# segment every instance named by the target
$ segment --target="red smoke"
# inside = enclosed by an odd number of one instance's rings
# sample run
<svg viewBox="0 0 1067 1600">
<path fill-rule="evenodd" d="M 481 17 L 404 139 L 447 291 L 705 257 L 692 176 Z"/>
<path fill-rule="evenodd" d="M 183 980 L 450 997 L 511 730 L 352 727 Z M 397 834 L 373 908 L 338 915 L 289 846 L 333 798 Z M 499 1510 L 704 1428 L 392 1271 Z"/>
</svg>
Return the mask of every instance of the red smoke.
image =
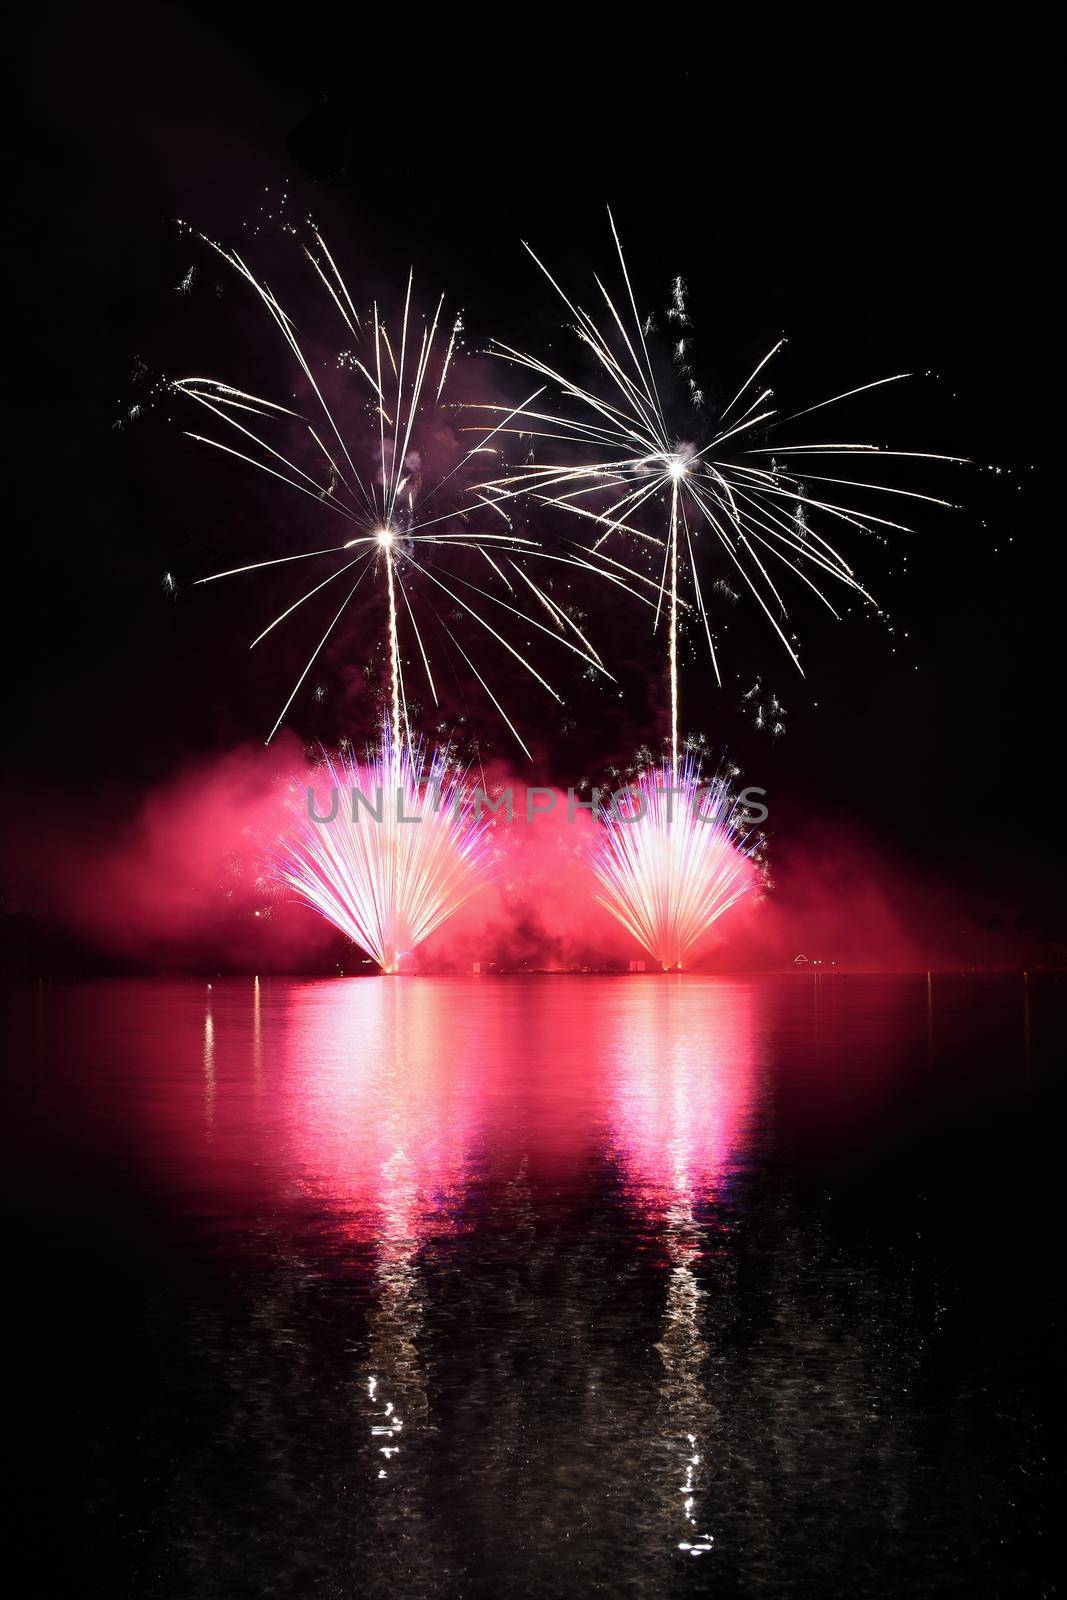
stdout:
<svg viewBox="0 0 1067 1600">
<path fill-rule="evenodd" d="M 15 909 L 45 923 L 70 928 L 89 946 L 134 967 L 228 967 L 274 970 L 313 968 L 327 960 L 335 940 L 331 929 L 283 900 L 263 871 L 267 844 L 284 825 L 289 776 L 300 773 L 305 765 L 297 742 L 283 739 L 272 750 L 242 748 L 189 768 L 151 791 L 131 808 L 124 795 L 90 797 L 91 815 L 83 791 L 34 793 L 33 818 L 20 819 L 18 847 L 5 864 L 14 888 Z"/>
<path fill-rule="evenodd" d="M 34 818 L 19 818 L 17 848 L 7 863 L 8 906 L 46 928 L 72 929 L 82 943 L 127 967 L 300 971 L 360 970 L 365 958 L 314 913 L 297 904 L 272 880 L 265 861 L 283 827 L 294 787 L 316 779 L 295 739 L 282 739 L 269 750 L 244 748 L 191 767 L 144 796 L 117 828 L 98 802 L 94 820 L 84 816 L 83 794 L 34 796 Z M 748 897 L 712 928 L 694 963 L 711 968 L 785 968 L 799 955 L 828 966 L 888 969 L 958 963 L 956 918 L 932 903 L 927 887 L 912 888 L 880 853 L 834 831 L 802 840 L 770 838 L 771 890 L 758 898 Z M 499 770 L 493 782 L 515 785 L 515 820 L 495 823 L 495 879 L 421 948 L 421 967 L 469 971 L 473 962 L 557 970 L 643 960 L 644 952 L 594 900 L 596 885 L 585 856 L 596 826 L 586 810 L 568 820 L 567 796 L 556 791 L 554 809 L 526 822 L 524 781 Z"/>
</svg>

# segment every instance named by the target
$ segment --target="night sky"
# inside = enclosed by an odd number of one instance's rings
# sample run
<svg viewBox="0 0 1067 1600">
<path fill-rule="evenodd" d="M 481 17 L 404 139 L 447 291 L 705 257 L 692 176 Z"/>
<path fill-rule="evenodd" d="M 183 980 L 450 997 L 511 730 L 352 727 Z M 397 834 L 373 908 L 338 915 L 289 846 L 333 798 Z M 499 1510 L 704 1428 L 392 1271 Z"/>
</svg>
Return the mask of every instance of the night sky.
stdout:
<svg viewBox="0 0 1067 1600">
<path fill-rule="evenodd" d="M 526 237 L 571 285 L 612 267 L 604 204 L 613 205 L 642 305 L 663 308 L 674 273 L 687 277 L 702 380 L 726 397 L 779 335 L 790 337 L 780 391 L 796 407 L 893 371 L 937 375 L 841 412 L 839 436 L 969 456 L 975 469 L 924 469 L 894 480 L 962 503 L 956 512 L 921 507 L 913 534 L 845 547 L 889 616 L 834 620 L 796 585 L 791 594 L 807 677 L 801 680 L 753 607 L 739 606 L 724 637 L 725 688 L 717 690 L 695 646 L 686 653 L 682 723 L 730 752 L 770 796 L 772 840 L 843 830 L 920 883 L 927 878 L 992 929 L 1022 930 L 1045 956 L 1064 939 L 1055 782 L 1061 741 L 1062 531 L 1053 448 L 1059 309 L 1052 231 L 1051 90 L 1000 41 L 955 43 L 951 57 L 906 34 L 887 38 L 871 18 L 833 42 L 791 39 L 768 17 L 749 37 L 605 17 L 595 31 L 531 12 L 417 25 L 389 12 L 344 31 L 301 9 L 145 5 L 46 9 L 36 40 L 21 158 L 29 212 L 17 236 L 12 324 L 31 333 L 31 362 L 10 372 L 29 431 L 8 479 L 30 492 L 9 523 L 5 822 L 13 837 L 33 819 L 33 793 L 70 784 L 119 827 L 147 792 L 191 762 L 263 737 L 309 650 L 307 628 L 254 665 L 245 646 L 283 590 L 190 590 L 203 571 L 316 540 L 318 512 L 271 493 L 181 438 L 190 419 L 170 398 L 154 402 L 158 379 L 194 371 L 285 388 L 288 372 L 248 299 L 174 219 L 249 251 L 262 275 L 281 284 L 297 271 L 298 245 L 266 217 L 315 218 L 350 278 L 388 299 L 411 263 L 424 290 L 463 307 L 472 350 L 493 336 L 539 348 L 554 335 L 555 307 L 519 244 Z M 663 734 L 662 655 L 632 609 L 592 590 L 579 598 L 626 690 L 620 704 L 571 675 L 565 717 L 501 669 L 501 694 L 518 702 L 542 778 L 567 785 Z M 319 674 L 327 695 L 295 703 L 290 724 L 305 741 L 369 733 L 374 693 L 346 694 L 338 655 Z M 757 679 L 788 708 L 781 738 L 756 731 L 742 697 Z M 491 756 L 513 757 L 492 707 L 456 693 Z M 347 639 L 348 665 L 374 660 L 373 642 Z M 492 372 L 502 391 L 519 399 L 522 378 Z"/>
</svg>

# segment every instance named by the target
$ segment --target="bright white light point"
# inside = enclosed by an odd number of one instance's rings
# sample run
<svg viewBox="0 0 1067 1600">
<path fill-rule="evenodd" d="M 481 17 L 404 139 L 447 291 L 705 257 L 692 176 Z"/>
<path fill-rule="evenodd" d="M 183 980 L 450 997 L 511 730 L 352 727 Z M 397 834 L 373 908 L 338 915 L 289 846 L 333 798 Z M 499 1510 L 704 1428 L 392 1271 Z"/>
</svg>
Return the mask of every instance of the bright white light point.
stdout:
<svg viewBox="0 0 1067 1600">
<path fill-rule="evenodd" d="M 376 536 L 377 542 L 384 548 L 390 548 L 394 541 L 394 534 L 392 530 L 388 528 L 382 528 L 377 531 Z"/>
<path fill-rule="evenodd" d="M 668 459 L 667 466 L 669 475 L 674 482 L 680 481 L 687 473 L 687 463 L 680 456 L 673 456 Z"/>
</svg>

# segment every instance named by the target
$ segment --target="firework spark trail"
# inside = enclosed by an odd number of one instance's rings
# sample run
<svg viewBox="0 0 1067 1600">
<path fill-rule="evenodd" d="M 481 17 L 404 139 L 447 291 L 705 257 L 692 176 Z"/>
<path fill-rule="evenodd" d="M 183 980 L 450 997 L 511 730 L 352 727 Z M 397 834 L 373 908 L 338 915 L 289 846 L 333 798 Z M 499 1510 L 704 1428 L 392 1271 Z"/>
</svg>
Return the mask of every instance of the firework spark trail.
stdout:
<svg viewBox="0 0 1067 1600">
<path fill-rule="evenodd" d="M 488 620 L 503 611 L 574 654 L 597 673 L 612 678 L 598 653 L 562 608 L 532 581 L 516 561 L 547 560 L 603 578 L 647 603 L 657 588 L 651 579 L 622 561 L 590 554 L 584 547 L 549 552 L 535 539 L 515 535 L 498 491 L 476 492 L 458 476 L 501 448 L 493 443 L 522 412 L 522 406 L 508 410 L 430 487 L 422 483 L 421 430 L 432 428 L 457 351 L 463 320 L 455 318 L 438 368 L 437 339 L 444 299 L 419 327 L 413 307 L 413 276 L 408 277 L 398 338 L 393 340 L 375 302 L 366 319 L 360 317 L 336 262 L 316 232 L 321 259 L 306 251 L 350 337 L 361 342 L 362 355 L 345 354 L 365 388 L 357 402 L 378 463 L 373 473 L 358 471 L 356 459 L 367 453 L 367 437 L 349 438 L 315 374 L 292 321 L 267 285 L 259 281 L 239 255 L 205 239 L 250 287 L 267 311 L 311 391 L 331 445 L 302 413 L 213 378 L 179 379 L 173 387 L 240 436 L 240 446 L 193 432 L 188 436 L 253 467 L 344 521 L 351 531 L 341 542 L 284 556 L 248 562 L 197 580 L 202 584 L 312 558 L 339 558 L 334 572 L 299 595 L 256 636 L 253 647 L 358 561 L 359 577 L 316 646 L 266 741 L 275 735 L 317 657 L 337 631 L 363 577 L 369 572 L 384 588 L 392 745 L 411 744 L 401 638 L 401 615 L 409 622 L 434 706 L 439 704 L 427 640 L 414 601 L 473 669 L 470 657 L 432 599 L 433 588 L 444 593 L 479 630 L 501 646 L 558 701 L 560 697 L 543 673 Z M 483 557 L 512 599 L 469 583 L 449 567 L 449 585 L 425 564 L 472 552 Z M 507 557 L 551 615 L 549 626 L 512 604 L 516 591 L 493 556 Z M 295 428 L 298 442 L 280 449 L 263 434 L 272 422 Z M 326 484 L 299 462 L 309 439 L 329 475 Z M 527 755 L 529 751 L 481 674 L 476 677 Z M 503 518 L 507 531 L 484 531 L 469 524 L 472 516 Z M 477 606 L 455 594 L 453 583 L 480 597 Z M 452 499 L 430 504 L 451 483 Z M 539 388 L 522 405 L 537 401 Z"/>
<path fill-rule="evenodd" d="M 757 875 L 743 813 L 730 796 L 722 777 L 704 783 L 694 758 L 687 755 L 677 772 L 669 765 L 643 772 L 601 817 L 602 830 L 590 858 L 601 892 L 595 897 L 665 970 L 681 970 L 690 951 L 705 931 L 752 887 Z"/>
<path fill-rule="evenodd" d="M 498 426 L 565 449 L 562 461 L 525 461 L 479 487 L 499 502 L 524 495 L 600 526 L 591 554 L 615 534 L 627 534 L 664 547 L 655 623 L 667 607 L 672 775 L 679 772 L 679 620 L 684 605 L 679 587 L 689 580 L 692 607 L 702 618 L 716 680 L 722 684 L 711 623 L 697 568 L 697 541 L 706 530 L 736 571 L 799 670 L 801 662 L 784 626 L 788 609 L 769 566 L 784 565 L 838 615 L 819 582 L 830 579 L 874 605 L 842 553 L 806 521 L 807 511 L 869 534 L 877 527 L 912 532 L 904 524 L 810 493 L 808 481 L 831 482 L 853 490 L 884 492 L 943 506 L 951 503 L 928 494 L 849 478 L 819 478 L 782 467 L 778 458 L 863 454 L 958 463 L 963 458 L 852 443 L 751 444 L 755 434 L 908 377 L 905 372 L 862 384 L 783 416 L 769 403 L 774 393 L 756 382 L 786 342 L 782 338 L 768 351 L 722 411 L 707 440 L 698 447 L 680 438 L 667 421 L 646 336 L 652 321 L 641 317 L 619 237 L 609 210 L 608 215 L 625 293 L 618 306 L 599 277 L 593 278 L 608 315 L 603 327 L 569 295 L 528 245 L 524 246 L 567 309 L 570 329 L 593 358 L 603 386 L 585 387 L 539 357 L 498 342 L 491 348 L 501 359 L 532 372 L 558 401 L 543 410 L 526 401 Z M 686 379 L 691 400 L 698 409 L 703 396 L 692 379 L 686 338 L 674 345 L 675 364 Z M 688 327 L 683 280 L 674 279 L 668 318 Z M 660 536 L 648 532 L 649 512 L 661 506 Z M 750 458 L 771 456 L 768 468 Z M 575 503 L 592 497 L 593 506 Z"/>
<path fill-rule="evenodd" d="M 383 725 L 380 751 L 360 764 L 345 756 L 324 761 L 322 772 L 333 796 L 322 814 L 334 813 L 330 821 L 315 821 L 309 806 L 300 808 L 291 831 L 281 840 L 273 866 L 276 873 L 306 903 L 349 937 L 376 961 L 384 974 L 396 973 L 402 957 L 411 953 L 488 880 L 491 856 L 488 823 L 476 813 L 474 797 L 462 789 L 462 776 L 450 763 L 448 749 L 437 748 L 431 757 L 392 738 L 391 721 Z"/>
</svg>

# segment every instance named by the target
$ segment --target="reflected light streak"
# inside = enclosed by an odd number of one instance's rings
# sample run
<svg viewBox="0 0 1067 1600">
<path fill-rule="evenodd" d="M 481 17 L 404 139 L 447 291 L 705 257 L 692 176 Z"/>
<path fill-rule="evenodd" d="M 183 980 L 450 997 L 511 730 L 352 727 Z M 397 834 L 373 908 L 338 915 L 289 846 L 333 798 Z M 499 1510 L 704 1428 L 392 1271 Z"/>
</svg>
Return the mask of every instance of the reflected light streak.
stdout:
<svg viewBox="0 0 1067 1600">
<path fill-rule="evenodd" d="M 689 977 L 686 988 L 701 986 L 699 997 L 684 991 L 675 979 L 666 984 L 635 983 L 612 1056 L 614 1146 L 630 1198 L 654 1228 L 666 1229 L 669 1241 L 694 1226 L 697 1210 L 720 1197 L 740 1160 L 756 1088 L 757 1040 L 749 993 L 741 986 L 724 980 Z"/>
<path fill-rule="evenodd" d="M 748 991 L 727 981 L 689 979 L 685 985 L 637 984 L 612 1058 L 614 1148 L 630 1202 L 643 1217 L 650 1236 L 662 1241 L 669 1275 L 657 1353 L 663 1365 L 661 1437 L 669 1442 L 671 1467 L 655 1480 L 660 1486 L 665 1536 L 686 1557 L 697 1558 L 712 1552 L 715 1540 L 699 1510 L 704 1452 L 700 1442 L 716 1409 L 706 1378 L 709 1349 L 703 1330 L 707 1318 L 706 1291 L 695 1269 L 708 1234 L 707 1208 L 722 1200 L 741 1161 L 756 1094 L 757 1034 Z M 679 1495 L 683 1526 L 678 1530 Z"/>
<path fill-rule="evenodd" d="M 252 1061 L 253 1073 L 257 1096 L 262 1086 L 262 1025 L 260 980 L 257 974 L 253 981 L 253 1018 Z"/>
<path fill-rule="evenodd" d="M 214 1135 L 216 1090 L 214 1023 L 210 1003 L 205 1012 L 203 1042 L 204 1114 L 207 1138 L 210 1140 Z"/>
<path fill-rule="evenodd" d="M 473 1111 L 469 1090 L 457 1077 L 451 1053 L 444 1048 L 440 994 L 408 985 L 399 991 L 383 977 L 306 984 L 296 993 L 287 1022 L 287 1122 L 302 1186 L 332 1212 L 332 1230 L 341 1245 L 373 1247 L 377 1290 L 370 1313 L 364 1373 L 359 1386 L 369 1403 L 368 1438 L 372 1476 L 406 1496 L 405 1515 L 423 1517 L 421 1475 L 413 1476 L 412 1447 L 428 1426 L 427 1381 L 419 1344 L 425 1320 L 425 1295 L 419 1253 L 430 1238 L 452 1230 L 464 1190 L 472 1138 Z"/>
</svg>

